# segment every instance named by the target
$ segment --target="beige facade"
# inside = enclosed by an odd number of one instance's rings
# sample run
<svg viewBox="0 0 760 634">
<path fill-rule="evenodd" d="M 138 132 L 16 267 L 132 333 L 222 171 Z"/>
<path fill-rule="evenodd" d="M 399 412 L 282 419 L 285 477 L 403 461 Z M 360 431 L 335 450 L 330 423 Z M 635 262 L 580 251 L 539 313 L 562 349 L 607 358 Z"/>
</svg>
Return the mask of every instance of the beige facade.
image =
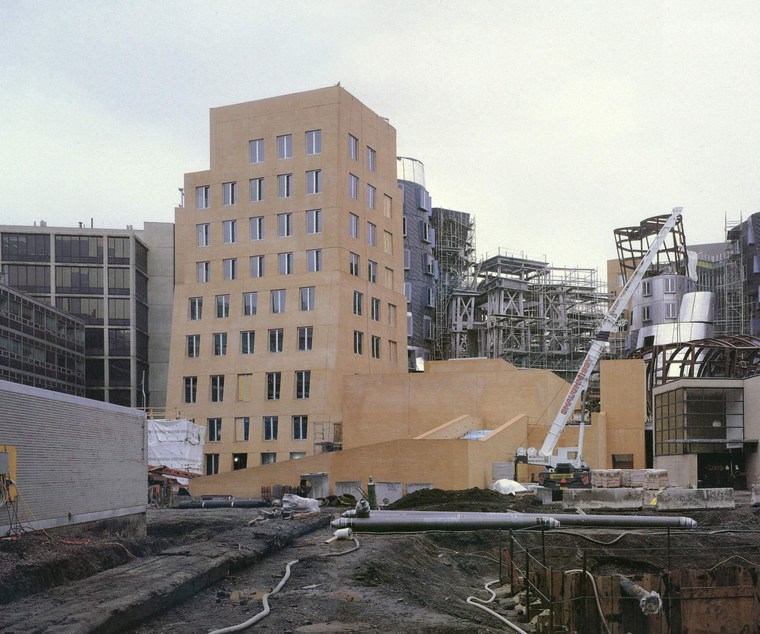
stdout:
<svg viewBox="0 0 760 634">
<path fill-rule="evenodd" d="M 380 482 L 400 482 L 407 491 L 410 483 L 427 483 L 437 488 L 452 489 L 487 486 L 491 482 L 494 464 L 513 461 L 516 447 L 540 447 L 569 385 L 548 370 L 518 370 L 503 360 L 464 360 L 428 362 L 424 373 L 346 376 L 343 381 L 344 450 L 325 453 L 295 461 L 193 480 L 191 487 L 192 494 L 228 494 L 240 496 L 260 496 L 261 488 L 278 484 L 296 486 L 303 474 L 325 473 L 332 493 L 336 483 L 351 481 L 366 482 L 369 476 Z M 602 361 L 602 405 L 608 409 L 594 415 L 585 435 L 584 455 L 592 468 L 611 468 L 613 455 L 633 453 L 635 468 L 644 468 L 644 363 L 640 361 Z M 578 428 L 567 427 L 560 440 L 560 446 L 577 446 Z M 479 430 L 478 439 L 463 439 L 465 433 Z M 532 466 L 528 472 L 537 473 L 541 468 Z"/>
<path fill-rule="evenodd" d="M 340 443 L 339 429 L 343 419 L 343 377 L 351 374 L 380 375 L 406 374 L 405 298 L 403 294 L 402 216 L 396 181 L 396 129 L 338 86 L 212 109 L 210 170 L 185 175 L 185 205 L 176 210 L 176 275 L 166 410 L 207 426 L 206 473 L 217 473 L 321 452 L 320 440 Z"/>
</svg>

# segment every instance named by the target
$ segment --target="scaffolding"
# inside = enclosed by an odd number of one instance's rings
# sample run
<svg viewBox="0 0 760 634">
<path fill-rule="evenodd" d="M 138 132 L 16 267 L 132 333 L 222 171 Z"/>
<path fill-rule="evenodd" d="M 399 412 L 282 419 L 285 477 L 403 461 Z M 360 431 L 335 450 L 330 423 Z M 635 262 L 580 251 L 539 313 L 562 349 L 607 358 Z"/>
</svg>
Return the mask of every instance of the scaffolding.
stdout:
<svg viewBox="0 0 760 634">
<path fill-rule="evenodd" d="M 575 268 L 556 268 L 542 261 L 500 253 L 480 263 L 478 270 L 478 293 L 475 299 L 475 319 L 478 336 L 477 356 L 505 359 L 517 367 L 550 369 L 567 380 L 572 379 L 586 354 L 605 314 L 609 300 L 600 283 L 595 269 Z"/>
<path fill-rule="evenodd" d="M 436 281 L 436 304 L 432 358 L 437 360 L 469 357 L 470 341 L 475 333 L 475 303 L 477 282 L 475 252 L 475 222 L 469 213 L 439 208 L 432 208 L 431 223 L 435 231 L 434 257 L 438 264 L 438 273 Z"/>
</svg>

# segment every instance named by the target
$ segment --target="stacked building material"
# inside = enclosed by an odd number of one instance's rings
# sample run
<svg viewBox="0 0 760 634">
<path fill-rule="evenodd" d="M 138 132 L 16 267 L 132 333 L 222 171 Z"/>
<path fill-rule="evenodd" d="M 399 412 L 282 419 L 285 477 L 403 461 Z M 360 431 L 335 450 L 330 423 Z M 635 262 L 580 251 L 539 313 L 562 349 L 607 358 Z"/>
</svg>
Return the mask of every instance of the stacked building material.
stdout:
<svg viewBox="0 0 760 634">
<path fill-rule="evenodd" d="M 622 469 L 593 469 L 591 473 L 592 488 L 617 488 L 621 486 L 622 480 Z"/>
</svg>

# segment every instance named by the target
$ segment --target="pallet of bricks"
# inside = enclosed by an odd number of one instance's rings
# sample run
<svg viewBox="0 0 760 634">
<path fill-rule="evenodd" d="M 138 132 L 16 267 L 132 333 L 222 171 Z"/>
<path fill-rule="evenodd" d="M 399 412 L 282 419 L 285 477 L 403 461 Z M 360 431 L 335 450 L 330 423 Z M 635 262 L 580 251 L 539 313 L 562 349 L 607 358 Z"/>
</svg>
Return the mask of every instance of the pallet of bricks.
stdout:
<svg viewBox="0 0 760 634">
<path fill-rule="evenodd" d="M 622 469 L 592 469 L 591 474 L 592 488 L 617 488 L 621 486 L 622 480 Z"/>
<path fill-rule="evenodd" d="M 624 469 L 622 475 L 622 481 L 621 486 L 629 488 L 641 488 L 647 490 L 657 490 L 665 487 L 668 483 L 668 475 L 667 470 L 659 469 Z"/>
</svg>

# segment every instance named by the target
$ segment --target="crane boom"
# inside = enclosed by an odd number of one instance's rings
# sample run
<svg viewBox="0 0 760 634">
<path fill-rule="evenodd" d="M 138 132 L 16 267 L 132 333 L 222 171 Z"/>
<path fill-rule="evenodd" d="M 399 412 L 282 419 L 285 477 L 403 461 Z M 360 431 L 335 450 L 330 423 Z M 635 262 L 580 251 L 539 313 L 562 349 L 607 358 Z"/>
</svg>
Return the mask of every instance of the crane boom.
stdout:
<svg viewBox="0 0 760 634">
<path fill-rule="evenodd" d="M 567 393 L 538 454 L 539 462 L 550 465 L 553 453 L 579 398 L 588 385 L 591 374 L 607 344 L 610 334 L 616 326 L 617 321 L 647 272 L 662 245 L 682 214 L 682 208 L 678 207 L 673 209 L 671 214 L 661 228 L 656 237 L 617 297 L 608 310 L 586 356 Z M 582 466 L 583 459 L 579 452 L 576 466 Z"/>
</svg>

